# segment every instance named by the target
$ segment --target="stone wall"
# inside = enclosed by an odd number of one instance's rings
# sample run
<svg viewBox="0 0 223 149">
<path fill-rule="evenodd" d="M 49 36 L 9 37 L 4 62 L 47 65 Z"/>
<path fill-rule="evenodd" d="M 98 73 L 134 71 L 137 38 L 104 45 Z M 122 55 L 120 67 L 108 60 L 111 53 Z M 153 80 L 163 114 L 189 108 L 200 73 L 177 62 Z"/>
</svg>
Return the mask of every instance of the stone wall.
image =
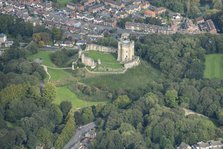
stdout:
<svg viewBox="0 0 223 149">
<path fill-rule="evenodd" d="M 86 65 L 86 66 L 90 66 L 91 68 L 95 68 L 97 64 L 96 63 L 92 58 L 88 57 L 83 53 L 81 55 L 81 59 L 82 63 Z"/>
<path fill-rule="evenodd" d="M 139 65 L 140 61 L 139 57 L 137 55 L 136 58 L 135 56 L 133 60 L 128 62 L 124 64 L 125 69 L 128 69 L 133 67 Z"/>
<path fill-rule="evenodd" d="M 87 44 L 85 51 L 92 51 L 90 50 L 95 51 L 97 51 L 111 53 L 116 53 L 117 51 L 117 49 L 115 48 L 107 47 L 94 44 Z"/>
</svg>

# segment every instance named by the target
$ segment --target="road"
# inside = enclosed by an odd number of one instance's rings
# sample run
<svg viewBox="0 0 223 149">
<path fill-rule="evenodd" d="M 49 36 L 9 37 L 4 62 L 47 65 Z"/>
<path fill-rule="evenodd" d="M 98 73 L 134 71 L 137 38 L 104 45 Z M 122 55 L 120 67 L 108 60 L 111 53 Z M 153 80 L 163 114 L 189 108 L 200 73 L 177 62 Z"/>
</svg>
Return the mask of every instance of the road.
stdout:
<svg viewBox="0 0 223 149">
<path fill-rule="evenodd" d="M 83 135 L 90 131 L 92 129 L 96 127 L 96 125 L 93 121 L 92 123 L 90 123 L 86 125 L 82 126 L 78 128 L 75 134 L 65 146 L 63 149 L 70 149 L 77 143 L 82 139 Z"/>
</svg>

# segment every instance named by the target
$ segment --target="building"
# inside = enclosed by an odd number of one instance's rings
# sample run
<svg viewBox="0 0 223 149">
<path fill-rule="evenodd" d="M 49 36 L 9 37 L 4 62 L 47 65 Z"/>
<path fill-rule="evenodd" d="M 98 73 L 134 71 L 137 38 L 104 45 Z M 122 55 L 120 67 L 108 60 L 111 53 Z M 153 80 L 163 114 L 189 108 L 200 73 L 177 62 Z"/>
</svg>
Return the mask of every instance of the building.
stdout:
<svg viewBox="0 0 223 149">
<path fill-rule="evenodd" d="M 70 2 L 67 4 L 67 8 L 71 9 L 72 10 L 76 10 L 76 7 L 74 3 Z"/>
<path fill-rule="evenodd" d="M 154 11 L 150 10 L 145 10 L 144 12 L 144 16 L 147 17 L 156 17 L 156 13 Z"/>
<path fill-rule="evenodd" d="M 215 34 L 217 33 L 217 31 L 214 24 L 212 20 L 208 19 L 210 20 L 206 20 L 205 22 L 198 24 L 200 31 L 205 32 L 207 32 Z"/>
<path fill-rule="evenodd" d="M 129 34 L 125 33 L 126 34 L 122 34 L 122 36 L 119 42 L 118 43 L 118 56 L 117 60 L 121 62 L 121 63 L 125 63 L 133 60 L 134 58 L 134 41 L 130 41 L 129 36 Z"/>
<path fill-rule="evenodd" d="M 156 8 L 155 11 L 156 15 L 158 15 L 162 14 L 166 12 L 166 8 L 162 7 L 158 7 L 160 8 Z"/>
<path fill-rule="evenodd" d="M 191 146 L 183 142 L 182 142 L 179 147 L 176 148 L 178 149 L 191 149 Z"/>
<path fill-rule="evenodd" d="M 92 6 L 88 8 L 88 12 L 91 13 L 95 13 L 100 11 L 104 9 L 104 5 L 102 4 L 99 4 Z"/>
<path fill-rule="evenodd" d="M 112 0 L 105 0 L 104 3 L 106 5 L 108 5 L 114 8 L 119 9 L 126 7 L 125 6 L 123 3 Z"/>
<path fill-rule="evenodd" d="M 0 45 L 4 44 L 7 40 L 7 36 L 5 34 L 1 33 L 0 34 Z"/>
</svg>

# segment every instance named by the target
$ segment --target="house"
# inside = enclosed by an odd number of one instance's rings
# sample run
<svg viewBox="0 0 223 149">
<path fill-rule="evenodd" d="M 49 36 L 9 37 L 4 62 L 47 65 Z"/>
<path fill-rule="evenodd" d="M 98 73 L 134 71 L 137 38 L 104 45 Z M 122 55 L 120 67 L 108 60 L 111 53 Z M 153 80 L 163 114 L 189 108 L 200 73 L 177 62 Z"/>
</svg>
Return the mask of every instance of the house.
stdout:
<svg viewBox="0 0 223 149">
<path fill-rule="evenodd" d="M 162 7 L 158 7 L 160 8 L 156 8 L 155 11 L 156 15 L 158 15 L 162 14 L 166 12 L 166 8 Z"/>
<path fill-rule="evenodd" d="M 93 6 L 92 6 L 88 8 L 88 12 L 91 13 L 95 13 L 104 9 L 105 8 L 103 4 L 98 4 Z"/>
<path fill-rule="evenodd" d="M 1 33 L 0 36 L 0 45 L 4 44 L 7 40 L 7 36 L 5 34 Z"/>
<path fill-rule="evenodd" d="M 70 2 L 68 2 L 67 7 L 68 8 L 72 10 L 76 10 L 76 7 L 74 3 Z"/>
<path fill-rule="evenodd" d="M 96 0 L 84 0 L 80 2 L 85 6 L 90 6 L 94 4 L 95 2 L 96 4 Z"/>
<path fill-rule="evenodd" d="M 212 20 L 208 19 L 210 20 L 206 20 L 205 22 L 198 24 L 200 31 L 205 32 L 207 32 L 215 34 L 217 33 L 217 31 L 214 24 Z"/>
<path fill-rule="evenodd" d="M 193 21 L 197 24 L 204 23 L 205 21 L 203 17 L 199 17 L 197 18 Z"/>
<path fill-rule="evenodd" d="M 140 4 L 141 9 L 147 9 L 150 5 L 150 3 L 148 2 L 144 2 Z"/>
<path fill-rule="evenodd" d="M 179 149 L 191 149 L 191 146 L 183 142 L 176 148 Z"/>
<path fill-rule="evenodd" d="M 6 48 L 7 48 L 11 47 L 14 43 L 14 41 L 8 41 L 8 40 L 4 43 Z"/>
<path fill-rule="evenodd" d="M 154 11 L 150 10 L 145 10 L 144 12 L 144 16 L 147 17 L 156 17 L 156 13 Z"/>
<path fill-rule="evenodd" d="M 214 34 L 218 32 L 217 31 L 213 22 L 211 19 L 210 19 L 206 21 L 208 28 L 208 30 L 209 32 Z"/>
<path fill-rule="evenodd" d="M 118 2 L 113 0 L 105 0 L 104 3 L 105 5 L 109 5 L 109 6 L 117 9 L 121 9 L 125 7 L 125 6 L 122 2 Z"/>
</svg>

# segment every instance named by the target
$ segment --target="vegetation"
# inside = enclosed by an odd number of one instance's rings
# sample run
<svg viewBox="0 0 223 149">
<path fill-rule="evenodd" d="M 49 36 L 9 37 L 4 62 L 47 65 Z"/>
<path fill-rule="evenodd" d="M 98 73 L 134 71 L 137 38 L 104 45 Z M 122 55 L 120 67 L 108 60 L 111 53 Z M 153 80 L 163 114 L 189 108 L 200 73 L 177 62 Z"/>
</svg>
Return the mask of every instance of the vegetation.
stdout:
<svg viewBox="0 0 223 149">
<path fill-rule="evenodd" d="M 83 82 L 92 86 L 94 86 L 108 90 L 112 91 L 113 90 L 119 90 L 132 89 L 143 88 L 147 86 L 147 84 L 152 83 L 153 80 L 157 80 L 161 77 L 161 73 L 157 70 L 147 63 L 142 61 L 140 65 L 127 71 L 125 74 L 107 75 L 102 75 L 84 79 Z"/>
<path fill-rule="evenodd" d="M 223 61 L 223 54 L 209 54 L 211 55 L 207 55 L 205 61 L 205 66 L 204 77 L 207 78 L 218 78 L 223 79 L 223 65 L 222 67 Z"/>
<path fill-rule="evenodd" d="M 119 61 L 118 63 L 116 56 L 115 58 L 115 55 L 108 53 L 101 52 L 95 51 L 89 51 L 85 53 L 87 54 L 86 55 L 90 57 L 96 61 L 100 60 L 101 62 L 100 67 L 110 68 L 115 69 L 123 68 L 122 63 L 121 65 Z"/>
<path fill-rule="evenodd" d="M 62 104 L 62 101 L 67 101 L 71 102 L 73 107 L 78 108 L 89 106 L 95 105 L 99 103 L 104 103 L 102 102 L 97 102 L 85 101 L 78 98 L 73 92 L 69 90 L 67 86 L 63 86 L 65 87 L 57 87 L 56 90 L 56 99 L 55 97 L 54 103 L 58 104 L 58 106 L 61 102 Z"/>
</svg>

